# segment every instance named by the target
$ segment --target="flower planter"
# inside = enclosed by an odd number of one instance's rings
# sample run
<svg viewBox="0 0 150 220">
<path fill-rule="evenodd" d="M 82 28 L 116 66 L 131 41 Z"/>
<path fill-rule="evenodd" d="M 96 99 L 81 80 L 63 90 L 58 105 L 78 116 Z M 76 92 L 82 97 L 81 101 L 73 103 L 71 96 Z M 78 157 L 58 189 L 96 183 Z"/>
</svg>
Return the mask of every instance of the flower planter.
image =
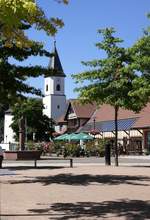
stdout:
<svg viewBox="0 0 150 220">
<path fill-rule="evenodd" d="M 5 151 L 4 154 L 4 159 L 11 160 L 31 160 L 40 159 L 40 157 L 42 153 L 41 151 L 35 151 L 37 150 L 32 151 L 28 151 L 24 150 L 26 151 Z"/>
</svg>

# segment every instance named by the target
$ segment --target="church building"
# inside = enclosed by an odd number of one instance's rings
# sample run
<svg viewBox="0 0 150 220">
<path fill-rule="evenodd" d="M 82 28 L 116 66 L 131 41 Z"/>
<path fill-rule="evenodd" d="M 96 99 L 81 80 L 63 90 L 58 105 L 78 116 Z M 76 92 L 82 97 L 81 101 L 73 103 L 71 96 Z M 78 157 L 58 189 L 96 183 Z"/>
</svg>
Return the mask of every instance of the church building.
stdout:
<svg viewBox="0 0 150 220">
<path fill-rule="evenodd" d="M 44 78 L 44 95 L 45 95 L 43 99 L 44 108 L 43 113 L 44 114 L 56 121 L 63 115 L 66 109 L 66 105 L 65 86 L 65 79 L 66 75 L 64 73 L 59 57 L 56 47 L 56 43 L 54 43 L 54 46 L 53 55 L 50 60 L 48 67 L 48 69 L 54 74 L 50 74 L 50 76 Z"/>
</svg>

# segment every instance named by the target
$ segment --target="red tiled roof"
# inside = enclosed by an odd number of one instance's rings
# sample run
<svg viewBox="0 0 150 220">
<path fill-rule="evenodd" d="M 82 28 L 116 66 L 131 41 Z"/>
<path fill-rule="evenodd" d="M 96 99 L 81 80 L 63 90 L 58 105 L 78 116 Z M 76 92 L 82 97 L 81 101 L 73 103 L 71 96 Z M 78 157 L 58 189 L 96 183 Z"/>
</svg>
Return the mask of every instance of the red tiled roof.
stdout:
<svg viewBox="0 0 150 220">
<path fill-rule="evenodd" d="M 90 118 L 96 109 L 96 103 L 88 104 L 83 104 L 73 100 L 72 102 L 71 100 L 71 104 L 74 111 L 78 119 L 79 118 Z"/>
<path fill-rule="evenodd" d="M 59 118 L 57 119 L 57 123 L 67 123 L 67 121 L 65 120 L 68 110 L 68 109 L 70 106 L 71 104 L 71 108 L 72 106 L 74 112 L 78 119 L 79 118 L 85 118 L 90 119 L 92 115 L 95 111 L 96 109 L 96 105 L 95 103 L 91 104 L 81 104 L 78 100 L 74 99 L 71 99 L 67 101 L 67 105 L 65 113 Z"/>
<path fill-rule="evenodd" d="M 96 121 L 105 121 L 114 120 L 115 116 L 115 112 L 114 108 L 111 105 L 105 104 L 101 106 L 100 105 L 99 109 L 96 110 L 93 116 L 94 117 Z M 137 114 L 134 113 L 134 112 L 120 108 L 118 114 L 118 119 L 132 118 L 137 117 L 138 117 Z"/>
<path fill-rule="evenodd" d="M 134 128 L 146 128 L 150 127 L 150 104 L 149 102 L 145 108 L 143 108 L 143 109 L 140 113 L 140 117 L 138 119 L 135 123 L 133 127 Z"/>
<path fill-rule="evenodd" d="M 118 114 L 118 119 L 138 118 L 135 123 L 133 127 L 134 128 L 139 128 L 150 127 L 150 103 L 148 103 L 147 106 L 142 109 L 141 112 L 137 113 L 133 112 L 134 111 L 127 110 L 120 108 Z M 115 116 L 115 112 L 113 107 L 107 104 L 103 104 L 105 105 L 100 106 L 94 113 L 90 120 L 89 119 L 88 123 L 93 122 L 94 119 L 94 117 L 96 122 L 105 121 L 114 120 Z"/>
</svg>

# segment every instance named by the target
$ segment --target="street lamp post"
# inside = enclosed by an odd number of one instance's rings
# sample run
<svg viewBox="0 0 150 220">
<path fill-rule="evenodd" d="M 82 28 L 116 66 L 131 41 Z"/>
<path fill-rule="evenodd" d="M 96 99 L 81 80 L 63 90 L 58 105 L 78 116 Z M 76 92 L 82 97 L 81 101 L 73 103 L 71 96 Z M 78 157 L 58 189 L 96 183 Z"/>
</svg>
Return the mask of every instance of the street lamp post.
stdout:
<svg viewBox="0 0 150 220">
<path fill-rule="evenodd" d="M 95 120 L 96 120 L 94 116 L 93 123 L 93 129 L 95 132 Z"/>
<path fill-rule="evenodd" d="M 94 138 L 95 140 L 95 124 L 96 118 L 94 116 L 93 121 L 93 126 Z"/>
</svg>

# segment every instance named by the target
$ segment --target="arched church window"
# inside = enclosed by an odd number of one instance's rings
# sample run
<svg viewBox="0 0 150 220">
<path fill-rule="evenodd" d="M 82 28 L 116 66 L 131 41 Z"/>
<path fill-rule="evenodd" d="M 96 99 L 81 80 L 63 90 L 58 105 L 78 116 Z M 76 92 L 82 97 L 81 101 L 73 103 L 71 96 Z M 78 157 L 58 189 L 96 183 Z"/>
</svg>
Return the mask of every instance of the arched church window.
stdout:
<svg viewBox="0 0 150 220">
<path fill-rule="evenodd" d="M 60 105 L 57 105 L 57 109 L 60 109 Z"/>
<path fill-rule="evenodd" d="M 46 86 L 46 91 L 48 91 L 48 83 Z"/>
<path fill-rule="evenodd" d="M 60 91 L 60 84 L 57 84 L 56 89 L 56 91 Z"/>
</svg>

